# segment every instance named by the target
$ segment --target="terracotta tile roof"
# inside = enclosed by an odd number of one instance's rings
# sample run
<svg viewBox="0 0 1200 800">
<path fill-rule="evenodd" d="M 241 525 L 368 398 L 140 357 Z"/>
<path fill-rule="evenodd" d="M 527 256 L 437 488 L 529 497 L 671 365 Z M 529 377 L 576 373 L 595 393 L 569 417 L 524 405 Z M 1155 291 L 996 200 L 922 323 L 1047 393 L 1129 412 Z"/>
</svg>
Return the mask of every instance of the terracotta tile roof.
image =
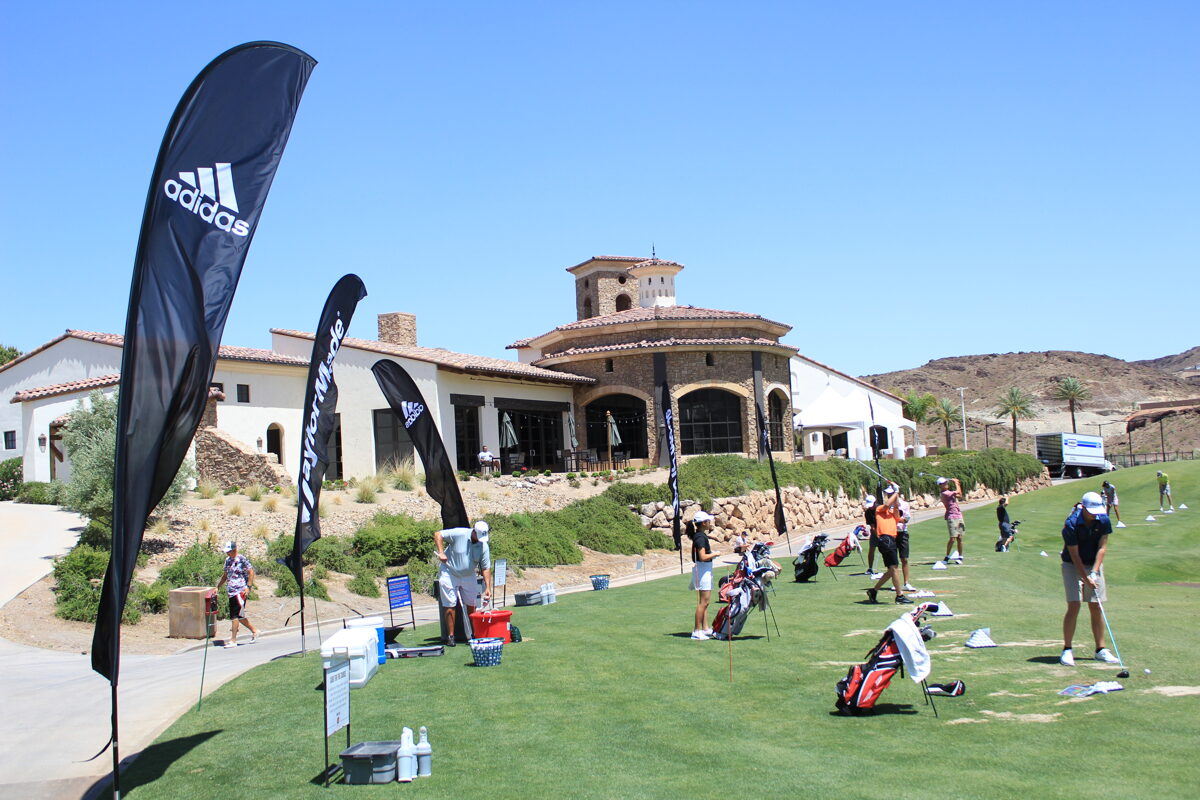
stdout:
<svg viewBox="0 0 1200 800">
<path fill-rule="evenodd" d="M 661 339 L 643 340 L 635 342 L 566 349 L 546 354 L 534 364 L 566 356 L 570 356 L 623 351 L 662 347 L 693 346 L 705 347 L 712 346 L 766 347 L 780 348 L 796 353 L 798 348 L 782 344 L 773 339 L 744 337 L 704 338 L 686 338 L 670 337 Z"/>
<path fill-rule="evenodd" d="M 760 321 L 790 331 L 791 327 L 754 314 L 678 305 L 676 306 L 657 306 L 649 308 L 634 308 L 601 316 L 593 317 L 558 326 L 550 332 L 583 330 L 625 324 L 657 321 Z M 505 349 L 512 349 L 518 346 L 525 346 L 542 336 L 534 336 L 510 345 Z"/>
<path fill-rule="evenodd" d="M 75 381 L 27 389 L 17 392 L 9 402 L 13 403 L 20 403 L 32 400 L 118 385 L 121 376 L 113 374 Z"/>
<path fill-rule="evenodd" d="M 629 256 L 602 255 L 593 256 L 575 265 L 565 268 L 566 271 L 570 272 L 594 261 L 612 261 L 634 263 L 640 263 L 649 260 L 644 256 L 639 256 L 635 257 Z"/>
<path fill-rule="evenodd" d="M 343 341 L 343 345 L 362 350 L 427 362 L 448 369 L 468 373 L 483 374 L 567 384 L 590 384 L 596 382 L 593 378 L 544 369 L 514 361 L 458 353 L 438 348 L 398 345 L 384 342 L 347 337 Z M 309 332 L 272 328 L 271 333 L 312 340 L 315 335 Z"/>
<path fill-rule="evenodd" d="M 528 337 L 523 339 L 518 340 L 507 347 L 506 349 L 517 349 L 521 348 L 526 347 L 531 343 L 534 337 Z"/>
<path fill-rule="evenodd" d="M 49 427 L 61 427 L 67 425 L 71 418 L 71 414 L 67 413 L 56 418 L 49 424 Z"/>
</svg>

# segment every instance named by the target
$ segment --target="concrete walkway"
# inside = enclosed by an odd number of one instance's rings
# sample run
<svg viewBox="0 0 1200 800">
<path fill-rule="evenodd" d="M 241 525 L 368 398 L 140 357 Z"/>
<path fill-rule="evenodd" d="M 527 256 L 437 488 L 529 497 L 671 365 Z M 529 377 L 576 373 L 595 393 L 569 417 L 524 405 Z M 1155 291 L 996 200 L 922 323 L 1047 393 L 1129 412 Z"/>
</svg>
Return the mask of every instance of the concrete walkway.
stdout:
<svg viewBox="0 0 1200 800">
<path fill-rule="evenodd" d="M 45 800 L 77 800 L 95 790 L 111 771 L 111 752 L 85 763 L 106 743 L 110 732 L 110 689 L 107 681 L 91 670 L 89 655 L 30 648 L 0 639 L 0 675 L 4 676 L 1 698 L 5 712 L 0 720 L 0 796 Z M 204 695 L 253 667 L 300 650 L 299 628 L 261 634 L 257 643 L 226 650 L 218 647 L 200 645 L 170 656 L 122 656 L 119 702 L 122 757 L 127 763 L 199 700 L 201 668 L 205 668 Z M 6 563 L 0 594 L 6 602 L 50 571 L 52 556 L 64 552 L 76 540 L 79 517 L 55 509 L 0 503 L 0 551 Z M 773 547 L 775 559 L 785 568 L 780 580 L 790 580 L 792 552 L 815 531 L 793 534 L 791 548 L 781 541 Z M 681 574 L 678 565 L 664 569 L 614 578 L 610 585 L 615 587 Z M 437 621 L 436 604 L 415 607 L 418 625 Z M 841 538 L 855 523 L 850 521 L 825 531 L 833 542 Z M 557 589 L 561 594 L 591 590 L 591 583 Z M 942 515 L 940 510 L 919 511 L 914 522 Z M 306 644 L 311 651 L 320 647 L 311 624 Z M 980 532 L 977 547 L 991 547 L 991 535 Z M 323 622 L 326 635 L 341 621 Z"/>
</svg>

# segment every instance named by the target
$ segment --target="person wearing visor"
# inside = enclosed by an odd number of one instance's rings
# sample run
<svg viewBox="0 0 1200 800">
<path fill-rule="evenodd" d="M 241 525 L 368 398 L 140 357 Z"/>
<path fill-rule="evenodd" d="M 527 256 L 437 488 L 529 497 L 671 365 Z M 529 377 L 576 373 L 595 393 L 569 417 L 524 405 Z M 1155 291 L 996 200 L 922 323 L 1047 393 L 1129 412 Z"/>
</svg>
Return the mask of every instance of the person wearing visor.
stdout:
<svg viewBox="0 0 1200 800">
<path fill-rule="evenodd" d="M 455 646 L 455 629 L 458 599 L 461 598 L 468 615 L 474 611 L 479 601 L 480 590 L 476 572 L 482 575 L 484 580 L 483 601 L 485 605 L 490 601 L 491 573 L 491 561 L 489 541 L 489 524 L 481 519 L 472 528 L 460 527 L 439 530 L 434 533 L 437 556 L 440 562 L 438 581 L 439 594 L 444 611 L 447 634 L 446 646 Z"/>
<path fill-rule="evenodd" d="M 1105 511 L 1105 501 L 1098 492 L 1087 492 L 1066 520 L 1062 532 L 1064 547 L 1061 553 L 1061 567 L 1067 607 L 1063 620 L 1064 647 L 1060 659 L 1062 666 L 1074 666 L 1073 640 L 1081 603 L 1088 602 L 1092 632 L 1095 643 L 1094 660 L 1106 663 L 1118 663 L 1118 659 L 1106 648 L 1104 619 L 1101 604 L 1107 600 L 1103 569 L 1108 537 L 1112 530 L 1111 522 Z"/>
<path fill-rule="evenodd" d="M 693 562 L 691 589 L 697 592 L 697 602 L 693 632 L 691 638 L 697 640 L 706 640 L 712 638 L 713 630 L 706 625 L 707 611 L 711 596 L 713 564 L 716 553 L 712 550 L 708 535 L 714 528 L 714 516 L 701 510 L 696 512 L 692 520 L 686 522 L 686 532 L 692 542 L 691 554 Z"/>
</svg>

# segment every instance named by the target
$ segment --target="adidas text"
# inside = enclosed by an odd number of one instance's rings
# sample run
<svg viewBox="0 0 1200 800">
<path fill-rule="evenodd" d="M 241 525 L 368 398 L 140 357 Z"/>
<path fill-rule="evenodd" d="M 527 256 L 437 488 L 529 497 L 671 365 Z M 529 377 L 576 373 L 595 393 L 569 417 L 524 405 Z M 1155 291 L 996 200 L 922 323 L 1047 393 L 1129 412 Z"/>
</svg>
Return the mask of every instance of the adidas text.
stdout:
<svg viewBox="0 0 1200 800">
<path fill-rule="evenodd" d="M 237 217 L 238 207 L 230 163 L 219 162 L 213 167 L 202 167 L 192 171 L 178 172 L 179 180 L 169 178 L 164 185 L 164 192 L 167 197 L 219 229 L 244 237 L 249 235 L 249 223 Z"/>
</svg>

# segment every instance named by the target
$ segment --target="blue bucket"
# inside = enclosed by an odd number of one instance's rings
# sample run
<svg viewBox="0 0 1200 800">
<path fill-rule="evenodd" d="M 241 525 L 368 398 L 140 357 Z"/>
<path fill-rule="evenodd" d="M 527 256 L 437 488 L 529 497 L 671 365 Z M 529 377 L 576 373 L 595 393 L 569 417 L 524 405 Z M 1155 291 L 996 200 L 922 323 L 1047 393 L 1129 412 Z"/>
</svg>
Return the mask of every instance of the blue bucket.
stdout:
<svg viewBox="0 0 1200 800">
<path fill-rule="evenodd" d="M 594 590 L 605 590 L 609 588 L 609 583 L 610 575 L 606 574 L 600 575 L 592 575 L 590 578 Z"/>
</svg>

